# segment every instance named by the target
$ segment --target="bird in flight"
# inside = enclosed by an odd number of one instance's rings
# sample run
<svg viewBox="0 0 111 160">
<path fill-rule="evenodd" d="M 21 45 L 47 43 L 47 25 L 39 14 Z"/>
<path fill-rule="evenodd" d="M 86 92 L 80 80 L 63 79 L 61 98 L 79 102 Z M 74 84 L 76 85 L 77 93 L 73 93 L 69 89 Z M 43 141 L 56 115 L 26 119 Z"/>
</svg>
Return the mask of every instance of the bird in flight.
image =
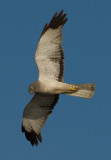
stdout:
<svg viewBox="0 0 111 160">
<path fill-rule="evenodd" d="M 35 54 L 35 60 L 38 68 L 39 74 L 39 76 L 38 81 L 36 81 L 29 85 L 29 92 L 34 95 L 30 102 L 29 102 L 25 108 L 23 113 L 22 128 L 22 132 L 24 132 L 27 139 L 33 145 L 38 145 L 38 142 L 42 142 L 41 129 L 55 106 L 59 99 L 59 95 L 62 94 L 66 94 L 72 96 L 81 97 L 90 99 L 94 95 L 95 85 L 94 83 L 82 84 L 70 84 L 64 83 L 63 77 L 64 71 L 64 52 L 62 48 L 62 28 L 67 21 L 66 14 L 64 14 L 62 9 L 61 13 L 56 12 L 48 25 L 48 23 L 46 23 L 41 34 L 40 38 Z"/>
</svg>

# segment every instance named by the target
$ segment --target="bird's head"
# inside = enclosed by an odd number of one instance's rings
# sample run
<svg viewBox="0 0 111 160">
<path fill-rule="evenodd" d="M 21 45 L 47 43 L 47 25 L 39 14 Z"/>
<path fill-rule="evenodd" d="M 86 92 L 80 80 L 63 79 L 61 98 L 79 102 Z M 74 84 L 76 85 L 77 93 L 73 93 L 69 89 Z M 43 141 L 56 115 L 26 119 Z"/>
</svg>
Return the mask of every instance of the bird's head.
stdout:
<svg viewBox="0 0 111 160">
<path fill-rule="evenodd" d="M 38 82 L 37 81 L 33 82 L 33 83 L 29 85 L 29 93 L 32 94 L 36 93 L 38 90 Z"/>
</svg>

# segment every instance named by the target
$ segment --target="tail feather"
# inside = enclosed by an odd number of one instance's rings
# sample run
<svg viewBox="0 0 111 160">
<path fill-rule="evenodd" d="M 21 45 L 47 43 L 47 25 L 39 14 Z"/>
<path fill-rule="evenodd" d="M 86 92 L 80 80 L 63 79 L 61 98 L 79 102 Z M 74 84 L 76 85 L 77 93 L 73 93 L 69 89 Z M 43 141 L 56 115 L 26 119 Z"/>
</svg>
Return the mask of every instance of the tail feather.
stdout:
<svg viewBox="0 0 111 160">
<path fill-rule="evenodd" d="M 78 87 L 77 91 L 71 92 L 73 93 L 68 93 L 67 95 L 79 97 L 85 98 L 89 99 L 93 97 L 95 88 L 95 84 L 93 83 L 90 83 L 86 84 L 77 84 L 71 85 L 71 87 L 74 86 L 74 87 L 77 86 Z"/>
</svg>

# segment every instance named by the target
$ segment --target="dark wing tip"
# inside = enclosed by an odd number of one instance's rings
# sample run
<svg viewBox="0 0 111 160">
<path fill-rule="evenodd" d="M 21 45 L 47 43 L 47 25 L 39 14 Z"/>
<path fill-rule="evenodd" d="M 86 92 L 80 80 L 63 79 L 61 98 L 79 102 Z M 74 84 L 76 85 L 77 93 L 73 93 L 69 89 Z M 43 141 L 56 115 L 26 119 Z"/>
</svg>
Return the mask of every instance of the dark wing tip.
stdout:
<svg viewBox="0 0 111 160">
<path fill-rule="evenodd" d="M 48 23 L 45 25 L 41 35 L 42 36 L 49 28 L 56 29 L 61 26 L 65 26 L 63 25 L 67 22 L 68 18 L 66 18 L 67 14 L 62 13 L 64 12 L 62 9 L 60 13 L 56 12 L 51 20 L 49 24 Z"/>
<path fill-rule="evenodd" d="M 56 12 L 50 22 L 48 26 L 48 28 L 56 29 L 60 26 L 62 26 L 66 23 L 67 19 L 66 17 L 67 15 L 62 12 L 64 12 L 62 9 L 60 13 Z"/>
<path fill-rule="evenodd" d="M 38 146 L 38 139 L 41 143 L 42 141 L 42 139 L 41 134 L 37 134 L 32 130 L 29 132 L 28 133 L 22 124 L 22 132 L 25 132 L 25 136 L 28 141 L 31 141 L 29 142 L 33 145 L 31 146 L 35 145 Z"/>
</svg>

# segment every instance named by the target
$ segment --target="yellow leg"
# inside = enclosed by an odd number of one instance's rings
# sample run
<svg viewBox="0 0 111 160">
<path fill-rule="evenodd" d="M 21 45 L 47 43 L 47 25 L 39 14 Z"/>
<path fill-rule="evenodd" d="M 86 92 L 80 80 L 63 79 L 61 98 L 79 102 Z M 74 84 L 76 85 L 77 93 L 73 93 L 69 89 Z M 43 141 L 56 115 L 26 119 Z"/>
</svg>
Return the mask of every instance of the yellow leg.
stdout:
<svg viewBox="0 0 111 160">
<path fill-rule="evenodd" d="M 70 91 L 77 91 L 78 89 L 77 85 L 74 89 L 74 86 L 73 88 L 69 88 Z"/>
</svg>

